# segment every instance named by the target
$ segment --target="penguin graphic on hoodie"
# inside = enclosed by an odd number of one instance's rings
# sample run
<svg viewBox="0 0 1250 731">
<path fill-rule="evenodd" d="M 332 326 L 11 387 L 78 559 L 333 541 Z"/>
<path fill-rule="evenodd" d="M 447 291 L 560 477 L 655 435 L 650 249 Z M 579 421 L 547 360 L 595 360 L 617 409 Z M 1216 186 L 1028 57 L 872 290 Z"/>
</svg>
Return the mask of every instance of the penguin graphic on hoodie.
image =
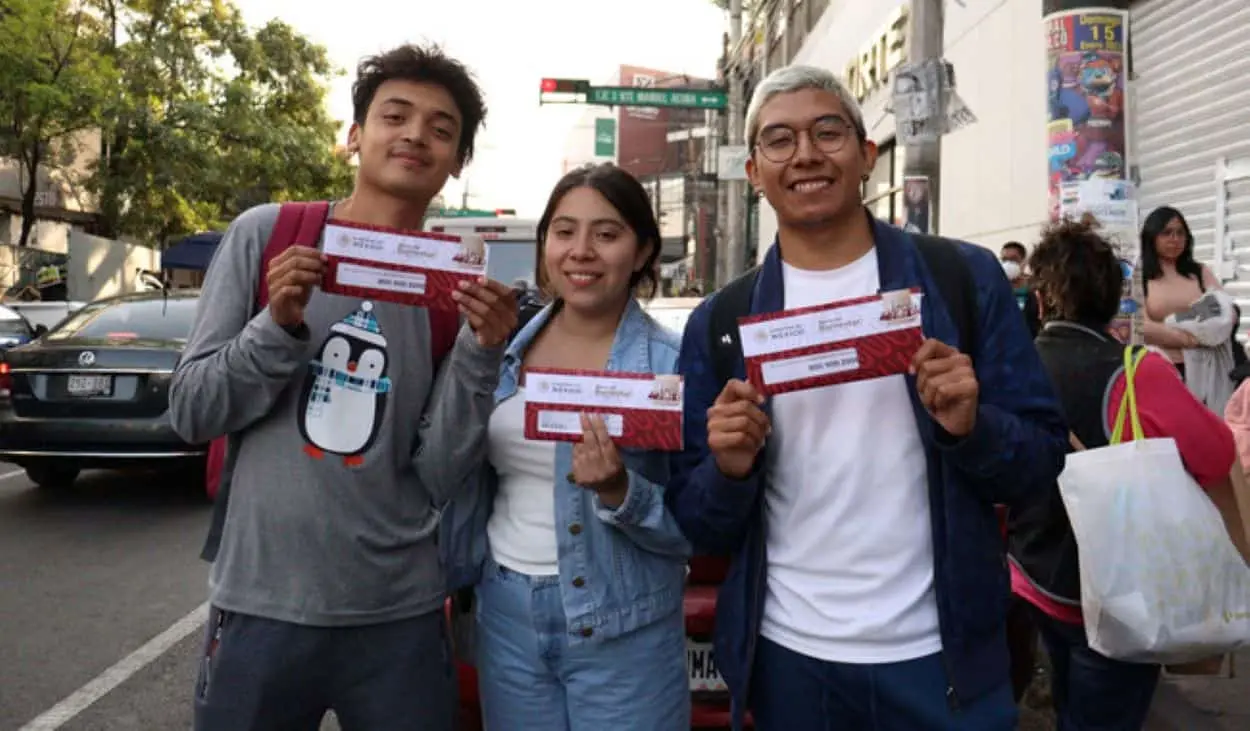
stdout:
<svg viewBox="0 0 1250 731">
<path fill-rule="evenodd" d="M 391 382 L 387 374 L 388 359 L 387 342 L 372 312 L 373 304 L 365 300 L 357 310 L 332 326 L 317 355 L 310 363 L 301 393 L 298 413 L 300 434 L 307 443 L 304 452 L 319 460 L 327 453 L 342 456 L 345 466 L 356 467 L 364 462 L 363 454 L 373 445 L 385 413 Z"/>
</svg>

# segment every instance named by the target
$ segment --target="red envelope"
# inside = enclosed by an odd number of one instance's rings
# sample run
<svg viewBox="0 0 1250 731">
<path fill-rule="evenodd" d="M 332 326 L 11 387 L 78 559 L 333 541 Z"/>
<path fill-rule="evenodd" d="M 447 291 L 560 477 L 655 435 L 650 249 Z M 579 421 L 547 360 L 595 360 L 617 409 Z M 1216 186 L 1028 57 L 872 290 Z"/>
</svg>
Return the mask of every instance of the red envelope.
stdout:
<svg viewBox="0 0 1250 731">
<path fill-rule="evenodd" d="M 539 368 L 527 368 L 525 372 L 525 437 L 532 440 L 577 442 L 582 440 L 581 413 L 602 415 L 613 442 L 619 446 L 678 452 L 683 447 L 683 381 L 680 375 L 666 375 Z"/>
<path fill-rule="evenodd" d="M 486 253 L 481 240 L 467 241 L 457 236 L 423 232 L 410 232 L 331 219 L 325 226 L 323 251 L 329 262 L 321 287 L 324 292 L 438 309 L 457 310 L 451 296 L 461 281 L 478 279 L 486 274 Z"/>
<path fill-rule="evenodd" d="M 799 309 L 740 318 L 739 328 L 748 378 L 757 390 L 766 395 L 784 393 L 905 373 L 923 340 L 920 310 L 921 294 L 919 290 L 900 290 L 881 294 Z"/>
</svg>

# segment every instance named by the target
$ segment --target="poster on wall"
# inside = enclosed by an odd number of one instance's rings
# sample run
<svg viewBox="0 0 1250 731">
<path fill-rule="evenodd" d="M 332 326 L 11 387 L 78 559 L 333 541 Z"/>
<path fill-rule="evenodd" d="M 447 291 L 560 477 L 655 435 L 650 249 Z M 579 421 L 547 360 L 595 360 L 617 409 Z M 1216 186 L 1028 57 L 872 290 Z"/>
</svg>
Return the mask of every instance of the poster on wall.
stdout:
<svg viewBox="0 0 1250 731">
<path fill-rule="evenodd" d="M 1126 93 L 1128 13 L 1121 10 L 1089 8 L 1052 14 L 1042 19 L 1047 37 L 1048 165 L 1049 219 L 1094 217 L 1102 234 L 1115 244 L 1127 271 L 1138 277 L 1138 212 L 1135 186 L 1129 178 L 1126 149 Z M 1141 342 L 1141 314 L 1131 292 L 1140 291 L 1140 283 L 1135 281 L 1126 288 L 1115 330 L 1124 339 Z"/>
<path fill-rule="evenodd" d="M 904 228 L 912 232 L 925 234 L 930 233 L 931 200 L 930 182 L 928 176 L 906 176 L 903 183 Z"/>
</svg>

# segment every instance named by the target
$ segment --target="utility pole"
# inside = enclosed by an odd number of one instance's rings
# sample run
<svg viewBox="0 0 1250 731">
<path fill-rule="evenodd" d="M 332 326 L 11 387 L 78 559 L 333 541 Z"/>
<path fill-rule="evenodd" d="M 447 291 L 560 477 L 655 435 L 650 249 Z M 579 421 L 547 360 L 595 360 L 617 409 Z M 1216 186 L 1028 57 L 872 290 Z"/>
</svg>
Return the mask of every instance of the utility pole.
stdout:
<svg viewBox="0 0 1250 731">
<path fill-rule="evenodd" d="M 723 256 L 718 256 L 718 286 L 723 286 L 743 272 L 745 268 L 744 223 L 745 181 L 739 180 L 722 181 L 727 184 L 726 219 L 726 243 Z M 744 145 L 744 79 L 739 64 L 739 47 L 742 37 L 743 0 L 731 0 L 730 7 L 729 52 L 727 73 L 728 95 L 728 143 L 732 145 Z"/>
<path fill-rule="evenodd" d="M 940 59 L 943 53 L 944 19 L 943 0 L 915 0 L 912 4 L 910 19 L 908 59 L 916 63 L 929 59 Z M 905 146 L 904 171 L 905 176 L 923 176 L 928 178 L 930 202 L 929 233 L 940 233 L 940 201 L 941 143 L 940 137 L 932 141 Z M 945 89 L 938 88 L 939 110 L 945 113 L 946 106 Z"/>
</svg>

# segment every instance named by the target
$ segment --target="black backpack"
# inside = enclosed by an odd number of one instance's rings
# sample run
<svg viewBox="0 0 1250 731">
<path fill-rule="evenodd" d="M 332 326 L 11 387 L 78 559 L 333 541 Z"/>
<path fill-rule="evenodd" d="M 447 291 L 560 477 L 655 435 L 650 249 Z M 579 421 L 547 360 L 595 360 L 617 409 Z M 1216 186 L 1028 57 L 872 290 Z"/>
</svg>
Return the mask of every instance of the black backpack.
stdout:
<svg viewBox="0 0 1250 731">
<path fill-rule="evenodd" d="M 974 351 L 978 336 L 978 315 L 975 282 L 971 271 L 956 242 L 940 237 L 913 233 L 911 235 L 935 281 L 958 330 L 962 347 L 966 351 Z M 734 376 L 736 365 L 744 360 L 738 333 L 738 319 L 749 314 L 752 296 L 760 269 L 758 265 L 732 281 L 715 294 L 711 304 L 709 335 L 709 347 L 717 380 L 721 388 Z"/>
</svg>

